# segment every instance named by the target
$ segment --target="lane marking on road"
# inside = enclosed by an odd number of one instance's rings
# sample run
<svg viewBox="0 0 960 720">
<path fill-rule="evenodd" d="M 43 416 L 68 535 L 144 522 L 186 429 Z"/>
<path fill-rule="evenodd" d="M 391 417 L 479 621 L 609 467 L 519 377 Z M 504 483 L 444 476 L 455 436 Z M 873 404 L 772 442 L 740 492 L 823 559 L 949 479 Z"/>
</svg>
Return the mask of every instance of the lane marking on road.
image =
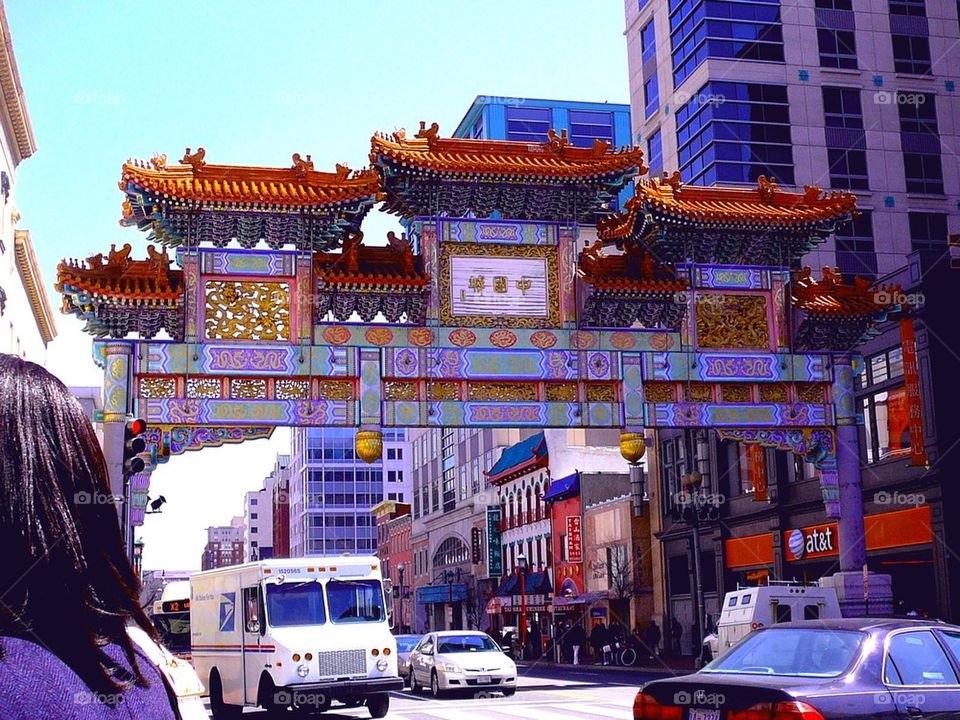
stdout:
<svg viewBox="0 0 960 720">
<path fill-rule="evenodd" d="M 625 710 L 633 706 L 606 707 L 606 705 L 594 704 L 564 704 L 556 709 L 564 714 L 571 713 L 577 716 L 588 715 L 596 715 L 623 720 Z"/>
</svg>

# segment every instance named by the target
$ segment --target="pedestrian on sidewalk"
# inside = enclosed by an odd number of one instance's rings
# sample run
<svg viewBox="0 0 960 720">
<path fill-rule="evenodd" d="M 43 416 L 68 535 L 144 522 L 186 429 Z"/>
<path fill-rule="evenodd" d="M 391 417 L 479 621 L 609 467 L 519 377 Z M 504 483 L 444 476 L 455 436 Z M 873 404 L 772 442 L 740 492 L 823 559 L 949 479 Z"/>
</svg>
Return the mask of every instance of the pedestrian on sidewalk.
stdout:
<svg viewBox="0 0 960 720">
<path fill-rule="evenodd" d="M 655 620 L 651 620 L 646 632 L 646 644 L 652 654 L 653 657 L 659 657 L 659 645 L 662 638 L 661 630 Z"/>
<path fill-rule="evenodd" d="M 542 635 L 538 621 L 533 621 L 531 625 L 530 631 L 528 635 L 529 655 L 532 660 L 538 660 L 542 654 Z"/>
<path fill-rule="evenodd" d="M 198 696 L 192 704 L 185 696 L 188 689 L 203 689 L 191 667 L 184 677 L 170 655 L 157 644 L 157 632 L 139 605 L 139 581 L 126 555 L 106 463 L 96 433 L 78 401 L 61 382 L 42 367 L 11 355 L 0 354 L 0 541 L 5 559 L 0 565 L 0 587 L 4 591 L 0 614 L 0 716 L 7 720 L 35 718 L 80 718 L 98 720 L 123 716 L 168 720 L 177 718 L 176 705 L 184 719 L 207 716 Z"/>
<path fill-rule="evenodd" d="M 572 652 L 572 665 L 579 665 L 579 659 L 581 650 L 587 643 L 587 637 L 585 631 L 580 623 L 575 623 L 568 636 Z"/>
<path fill-rule="evenodd" d="M 681 637 L 682 637 L 683 628 L 676 617 L 672 617 L 670 626 L 672 646 L 676 655 L 682 655 Z"/>
</svg>

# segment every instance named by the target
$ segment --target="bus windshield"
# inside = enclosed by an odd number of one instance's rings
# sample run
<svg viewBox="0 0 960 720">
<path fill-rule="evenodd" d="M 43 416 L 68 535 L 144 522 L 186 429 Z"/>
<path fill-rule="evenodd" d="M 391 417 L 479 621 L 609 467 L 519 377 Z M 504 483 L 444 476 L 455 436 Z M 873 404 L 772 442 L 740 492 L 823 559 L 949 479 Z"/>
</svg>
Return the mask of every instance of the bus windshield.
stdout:
<svg viewBox="0 0 960 720">
<path fill-rule="evenodd" d="M 350 581 L 330 580 L 326 586 L 327 596 L 331 619 L 335 623 L 379 622 L 384 620 L 386 616 L 382 591 L 380 582 L 376 580 L 354 580 Z"/>
<path fill-rule="evenodd" d="M 191 648 L 190 621 L 190 612 L 185 612 L 174 613 L 154 614 L 152 621 L 158 632 L 161 644 L 173 653 L 179 653 L 190 652 Z"/>
<path fill-rule="evenodd" d="M 305 582 L 290 582 L 282 584 L 267 583 L 266 599 L 267 622 L 274 627 L 317 625 L 326 623 L 326 616 L 321 585 L 313 580 Z"/>
</svg>

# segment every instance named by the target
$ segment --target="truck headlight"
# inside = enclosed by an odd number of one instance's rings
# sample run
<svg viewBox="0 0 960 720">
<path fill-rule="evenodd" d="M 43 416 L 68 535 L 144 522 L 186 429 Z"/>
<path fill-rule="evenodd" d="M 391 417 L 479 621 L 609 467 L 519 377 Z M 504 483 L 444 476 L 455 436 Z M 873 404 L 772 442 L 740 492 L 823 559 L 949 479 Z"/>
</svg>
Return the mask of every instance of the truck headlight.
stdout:
<svg viewBox="0 0 960 720">
<path fill-rule="evenodd" d="M 382 672 L 387 670 L 388 666 L 388 660 L 382 658 L 377 661 L 376 666 L 377 669 Z"/>
<path fill-rule="evenodd" d="M 309 667 L 305 664 L 300 664 L 297 668 L 297 673 L 299 677 L 304 678 L 309 674 Z"/>
</svg>

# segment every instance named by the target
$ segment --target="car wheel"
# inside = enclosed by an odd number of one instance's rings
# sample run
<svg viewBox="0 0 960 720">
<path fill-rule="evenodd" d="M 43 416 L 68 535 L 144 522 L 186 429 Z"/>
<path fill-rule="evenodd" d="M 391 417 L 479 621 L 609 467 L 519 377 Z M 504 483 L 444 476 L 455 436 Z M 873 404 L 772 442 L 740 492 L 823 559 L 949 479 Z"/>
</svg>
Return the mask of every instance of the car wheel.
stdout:
<svg viewBox="0 0 960 720">
<path fill-rule="evenodd" d="M 437 672 L 434 670 L 431 676 L 431 692 L 434 698 L 439 698 L 441 694 L 439 679 Z"/>
<path fill-rule="evenodd" d="M 211 674 L 209 683 L 210 703 L 211 714 L 214 720 L 236 720 L 240 718 L 243 710 L 242 706 L 237 706 L 225 703 L 223 699 L 223 694 L 222 683 L 218 672 L 215 669 Z"/>
<path fill-rule="evenodd" d="M 389 695 L 385 693 L 371 696 L 367 700 L 366 704 L 372 718 L 382 718 L 387 715 L 389 708 Z"/>
<path fill-rule="evenodd" d="M 509 697 L 513 696 L 516 692 L 516 688 L 505 688 L 502 690 L 504 697 Z"/>
<path fill-rule="evenodd" d="M 422 687 L 417 680 L 415 674 L 411 669 L 410 678 L 410 685 L 412 694 L 417 695 L 421 694 L 422 690 Z"/>
</svg>

